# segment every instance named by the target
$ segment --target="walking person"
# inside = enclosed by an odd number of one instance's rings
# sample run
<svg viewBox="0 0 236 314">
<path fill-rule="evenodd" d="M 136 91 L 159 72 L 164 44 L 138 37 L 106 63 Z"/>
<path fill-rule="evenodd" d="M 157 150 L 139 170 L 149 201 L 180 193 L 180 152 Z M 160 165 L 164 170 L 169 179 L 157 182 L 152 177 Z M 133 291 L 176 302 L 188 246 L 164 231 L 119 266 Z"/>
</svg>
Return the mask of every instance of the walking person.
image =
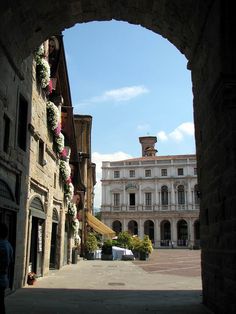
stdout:
<svg viewBox="0 0 236 314">
<path fill-rule="evenodd" d="M 5 290 L 9 285 L 8 271 L 9 269 L 10 264 L 13 260 L 13 250 L 11 245 L 7 239 L 8 233 L 8 228 L 6 224 L 2 223 L 0 223 L 0 312 L 1 314 L 5 314 Z"/>
</svg>

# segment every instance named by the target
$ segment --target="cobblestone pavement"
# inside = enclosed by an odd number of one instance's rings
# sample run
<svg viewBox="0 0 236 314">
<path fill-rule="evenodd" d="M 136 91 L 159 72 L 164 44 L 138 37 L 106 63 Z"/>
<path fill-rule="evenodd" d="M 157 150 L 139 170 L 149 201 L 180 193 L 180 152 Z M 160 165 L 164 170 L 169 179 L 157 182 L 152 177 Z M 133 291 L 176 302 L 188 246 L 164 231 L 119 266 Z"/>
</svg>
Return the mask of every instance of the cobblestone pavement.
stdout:
<svg viewBox="0 0 236 314">
<path fill-rule="evenodd" d="M 201 303 L 200 255 L 200 251 L 178 250 L 155 250 L 148 261 L 106 261 L 96 260 L 92 261 L 80 260 L 76 265 L 68 265 L 59 270 L 51 271 L 47 276 L 38 279 L 35 285 L 26 287 L 18 290 L 6 298 L 7 314 L 62 314 L 66 313 L 93 314 L 173 314 L 202 314 L 211 313 Z M 193 274 L 191 277 L 191 270 L 189 265 L 193 266 Z"/>
<path fill-rule="evenodd" d="M 134 263 L 140 267 L 147 272 L 165 274 L 182 276 L 186 277 L 199 277 L 199 279 L 201 275 L 200 254 L 201 254 L 200 250 L 181 250 L 177 249 L 169 250 L 161 249 L 159 250 L 154 250 L 150 257 L 147 261 L 140 261 L 136 260 Z"/>
</svg>

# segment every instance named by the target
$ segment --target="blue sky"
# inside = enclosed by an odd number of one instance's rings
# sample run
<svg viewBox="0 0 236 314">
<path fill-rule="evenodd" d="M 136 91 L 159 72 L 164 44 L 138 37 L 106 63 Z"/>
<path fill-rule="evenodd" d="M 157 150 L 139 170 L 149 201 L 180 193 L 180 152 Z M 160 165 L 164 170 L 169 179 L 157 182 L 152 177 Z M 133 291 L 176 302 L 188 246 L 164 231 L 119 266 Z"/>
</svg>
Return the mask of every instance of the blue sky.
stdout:
<svg viewBox="0 0 236 314">
<path fill-rule="evenodd" d="M 92 138 L 92 159 L 97 165 L 97 178 L 98 182 L 95 192 L 95 206 L 100 207 L 100 196 L 101 160 L 117 160 L 132 157 L 139 157 L 141 153 L 141 148 L 138 137 L 148 135 L 157 136 L 158 140 L 157 144 L 158 154 L 163 155 L 195 153 L 193 118 L 191 73 L 187 69 L 187 60 L 172 44 L 162 37 L 140 26 L 132 25 L 125 22 L 109 21 L 111 22 L 95 22 L 79 24 L 70 29 L 64 31 L 64 40 L 74 113 L 93 115 Z"/>
</svg>

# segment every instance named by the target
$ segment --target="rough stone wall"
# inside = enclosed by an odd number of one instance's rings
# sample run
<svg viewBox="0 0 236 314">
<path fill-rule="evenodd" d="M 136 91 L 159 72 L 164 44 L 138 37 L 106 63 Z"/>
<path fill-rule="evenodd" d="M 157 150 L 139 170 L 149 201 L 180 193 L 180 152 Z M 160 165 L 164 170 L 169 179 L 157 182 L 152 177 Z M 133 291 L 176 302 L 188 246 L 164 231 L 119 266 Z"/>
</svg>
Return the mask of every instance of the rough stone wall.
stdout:
<svg viewBox="0 0 236 314">
<path fill-rule="evenodd" d="M 18 147 L 17 137 L 18 133 L 18 124 L 17 120 L 19 107 L 19 98 L 21 94 L 24 97 L 30 106 L 32 94 L 32 59 L 30 57 L 23 62 L 21 66 L 21 70 L 24 75 L 24 82 L 19 76 L 9 61 L 4 51 L 0 50 L 0 71 L 1 75 L 0 86 L 0 167 L 0 176 L 8 185 L 15 197 L 16 202 L 12 211 L 16 210 L 17 219 L 16 222 L 16 228 L 18 232 L 16 236 L 15 264 L 13 288 L 17 288 L 22 286 L 24 279 L 26 246 L 25 239 L 27 227 L 27 216 L 25 208 L 27 193 L 27 189 L 29 170 L 28 166 L 29 162 L 29 155 Z M 10 120 L 10 131 L 9 146 L 7 154 L 3 150 L 3 138 L 4 132 L 3 117 L 5 113 Z M 29 135 L 28 133 L 26 143 L 28 150 L 29 144 Z M 29 107 L 28 116 L 30 120 L 31 112 Z M 19 194 L 19 199 L 17 200 L 17 194 Z"/>
<path fill-rule="evenodd" d="M 201 192 L 201 209 L 200 213 L 201 227 L 202 259 L 203 297 L 203 302 L 217 313 L 234 313 L 236 309 L 235 297 L 236 287 L 235 251 L 236 245 L 236 221 L 235 217 L 236 187 L 235 164 L 236 160 L 235 139 L 235 70 L 229 77 L 227 69 L 231 58 L 227 62 L 224 55 L 228 43 L 225 37 L 230 35 L 224 33 L 226 20 L 224 15 L 229 9 L 228 4 L 224 4 L 220 1 L 215 1 L 202 32 L 202 36 L 192 61 L 192 71 L 194 98 L 194 114 L 195 118 L 198 168 L 198 174 Z"/>
<path fill-rule="evenodd" d="M 52 219 L 53 209 L 56 209 L 60 218 L 58 225 L 59 230 L 58 235 L 57 266 L 58 268 L 62 266 L 62 256 L 59 254 L 63 254 L 65 216 L 66 208 L 64 201 L 64 191 L 61 183 L 59 169 L 59 163 L 56 155 L 53 150 L 53 144 L 52 135 L 47 125 L 47 120 L 46 99 L 44 93 L 38 85 L 37 83 L 36 76 L 35 64 L 34 62 L 33 73 L 32 106 L 31 128 L 34 130 L 31 132 L 30 153 L 29 186 L 27 208 L 29 211 L 29 204 L 34 195 L 40 195 L 43 203 L 46 215 L 44 235 L 44 254 L 43 275 L 47 274 L 49 270 L 51 243 Z M 44 160 L 46 160 L 46 165 L 41 165 L 38 161 L 39 149 L 39 140 L 43 141 L 44 145 Z"/>
</svg>

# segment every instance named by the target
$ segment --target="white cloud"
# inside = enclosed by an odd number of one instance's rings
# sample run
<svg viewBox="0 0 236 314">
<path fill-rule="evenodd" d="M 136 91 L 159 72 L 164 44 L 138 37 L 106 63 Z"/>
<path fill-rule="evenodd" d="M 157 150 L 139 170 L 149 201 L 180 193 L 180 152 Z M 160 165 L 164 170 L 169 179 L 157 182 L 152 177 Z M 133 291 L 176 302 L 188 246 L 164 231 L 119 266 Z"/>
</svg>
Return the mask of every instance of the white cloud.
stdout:
<svg viewBox="0 0 236 314">
<path fill-rule="evenodd" d="M 185 122 L 180 125 L 167 135 L 165 131 L 162 131 L 158 132 L 157 136 L 160 141 L 175 140 L 173 141 L 179 142 L 183 140 L 186 135 L 189 136 L 194 136 L 194 124 L 191 122 Z"/>
<path fill-rule="evenodd" d="M 94 206 L 100 208 L 101 204 L 101 185 L 102 171 L 101 166 L 102 168 L 102 161 L 116 161 L 128 159 L 133 157 L 123 152 L 116 152 L 112 154 L 103 154 L 96 152 L 95 151 L 92 155 L 92 163 L 93 161 L 96 165 L 96 178 L 97 182 L 95 186 L 95 193 Z"/>
<path fill-rule="evenodd" d="M 139 85 L 141 86 L 130 86 L 106 91 L 101 95 L 93 97 L 82 102 L 83 106 L 85 104 L 95 103 L 98 103 L 110 101 L 118 102 L 127 101 L 134 98 L 146 93 L 150 92 L 149 91 L 146 87 Z M 79 102 L 79 106 L 81 105 Z"/>
<path fill-rule="evenodd" d="M 157 137 L 160 141 L 164 141 L 168 140 L 168 136 L 167 135 L 164 131 L 160 131 L 159 133 L 158 131 Z"/>
<path fill-rule="evenodd" d="M 131 86 L 129 87 L 125 87 L 108 91 L 105 92 L 102 97 L 106 100 L 122 101 L 126 101 L 136 97 L 145 93 L 148 93 L 148 89 L 143 86 Z"/>
</svg>

